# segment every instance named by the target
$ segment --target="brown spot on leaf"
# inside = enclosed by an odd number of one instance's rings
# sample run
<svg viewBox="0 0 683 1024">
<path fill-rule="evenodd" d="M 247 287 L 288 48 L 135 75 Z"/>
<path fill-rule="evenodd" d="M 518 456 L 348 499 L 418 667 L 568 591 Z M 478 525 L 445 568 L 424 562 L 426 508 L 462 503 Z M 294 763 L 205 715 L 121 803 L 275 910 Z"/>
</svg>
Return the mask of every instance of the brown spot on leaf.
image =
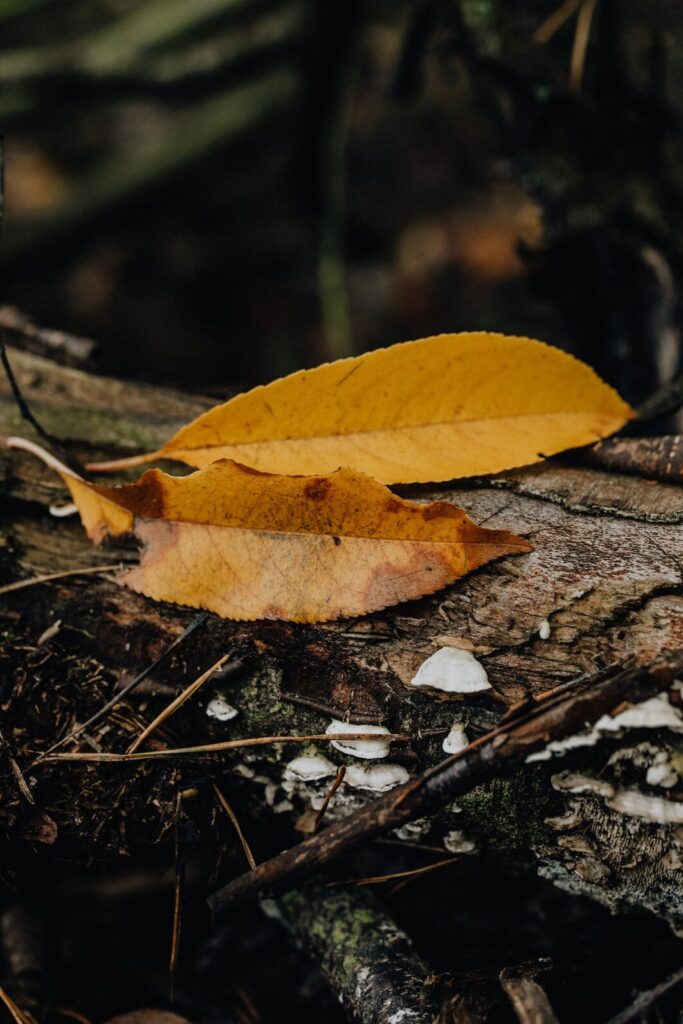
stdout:
<svg viewBox="0 0 683 1024">
<path fill-rule="evenodd" d="M 158 470 L 149 470 L 133 485 L 124 485 L 120 488 L 116 488 L 116 501 L 136 516 L 153 519 L 160 519 L 164 517 L 165 500 L 164 489 L 161 476 Z M 105 497 L 110 497 L 111 493 L 107 488 L 95 487 Z"/>
<path fill-rule="evenodd" d="M 319 478 L 314 478 L 307 483 L 304 488 L 304 493 L 306 498 L 317 501 L 321 501 L 325 499 L 328 494 L 331 485 L 329 479 Z"/>
<path fill-rule="evenodd" d="M 427 521 L 437 518 L 462 518 L 462 511 L 456 508 L 452 505 L 446 502 L 434 502 L 422 507 L 422 516 Z"/>
</svg>

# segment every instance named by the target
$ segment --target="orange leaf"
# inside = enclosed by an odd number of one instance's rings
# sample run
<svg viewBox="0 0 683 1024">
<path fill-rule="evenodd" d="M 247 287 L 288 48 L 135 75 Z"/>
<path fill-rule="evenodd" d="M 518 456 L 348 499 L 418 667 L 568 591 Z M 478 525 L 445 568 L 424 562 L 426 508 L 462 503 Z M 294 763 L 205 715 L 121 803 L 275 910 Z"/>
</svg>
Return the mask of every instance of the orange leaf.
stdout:
<svg viewBox="0 0 683 1024">
<path fill-rule="evenodd" d="M 153 598 L 204 608 L 233 619 L 282 618 L 306 623 L 362 614 L 433 592 L 496 557 L 530 551 L 531 544 L 507 531 L 479 528 L 462 510 L 446 502 L 419 504 L 401 499 L 366 475 L 346 469 L 320 477 L 287 477 L 261 473 L 224 459 L 182 479 L 151 469 L 135 484 L 109 488 L 84 482 L 52 458 L 48 459 L 66 481 L 90 536 L 97 541 L 107 532 L 121 532 L 132 527 L 144 544 L 140 565 L 119 577 L 124 584 Z M 10 439 L 11 447 L 27 447 L 26 442 Z"/>
<path fill-rule="evenodd" d="M 586 365 L 558 349 L 530 339 L 476 332 L 438 336 L 374 351 L 298 373 L 253 390 L 207 412 L 182 429 L 157 452 L 109 463 L 92 464 L 91 470 L 115 469 L 169 457 L 199 468 L 221 458 L 230 458 L 263 471 L 287 474 L 325 474 L 349 465 L 386 483 L 427 482 L 491 473 L 540 461 L 544 456 L 595 441 L 618 430 L 634 414 L 628 405 Z"/>
</svg>

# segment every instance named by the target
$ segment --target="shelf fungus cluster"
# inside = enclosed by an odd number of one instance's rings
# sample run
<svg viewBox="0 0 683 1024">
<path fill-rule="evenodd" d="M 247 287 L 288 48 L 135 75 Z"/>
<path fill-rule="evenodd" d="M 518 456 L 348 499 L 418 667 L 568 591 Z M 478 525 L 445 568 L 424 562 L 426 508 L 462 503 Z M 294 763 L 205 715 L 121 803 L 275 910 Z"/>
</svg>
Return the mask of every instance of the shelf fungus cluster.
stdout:
<svg viewBox="0 0 683 1024">
<path fill-rule="evenodd" d="M 678 932 L 683 930 L 683 898 L 680 872 L 683 867 L 683 788 L 679 782 L 683 769 L 683 714 L 681 710 L 681 684 L 677 682 L 671 690 L 636 705 L 627 705 L 612 716 L 602 716 L 593 727 L 548 746 L 529 760 L 571 759 L 572 765 L 551 775 L 551 785 L 563 804 L 563 812 L 545 819 L 551 838 L 535 850 L 541 859 L 541 873 L 569 890 L 588 892 L 613 909 L 628 903 L 643 905 L 668 918 Z"/>
</svg>

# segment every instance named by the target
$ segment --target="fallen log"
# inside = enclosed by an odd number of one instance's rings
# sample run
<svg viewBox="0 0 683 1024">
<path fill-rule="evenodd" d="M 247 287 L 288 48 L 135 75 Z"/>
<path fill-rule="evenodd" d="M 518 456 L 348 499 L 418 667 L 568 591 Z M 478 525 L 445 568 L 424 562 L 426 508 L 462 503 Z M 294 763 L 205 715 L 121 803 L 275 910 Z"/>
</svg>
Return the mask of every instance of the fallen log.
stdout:
<svg viewBox="0 0 683 1024">
<path fill-rule="evenodd" d="M 117 586 L 111 566 L 136 558 L 130 545 L 91 548 L 74 516 L 57 516 L 67 499 L 59 481 L 26 454 L 0 449 L 0 586 L 48 574 L 53 580 L 0 595 L 3 737 L 0 825 L 9 873 L 20 877 L 26 857 L 104 859 L 170 838 L 178 785 L 201 788 L 197 819 L 210 835 L 216 833 L 214 783 L 239 804 L 242 829 L 261 860 L 307 835 L 342 764 L 348 771 L 326 809 L 323 825 L 342 820 L 377 797 L 379 789 L 429 770 L 444 757 L 443 745 L 455 722 L 471 742 L 494 728 L 511 708 L 560 685 L 612 668 L 647 666 L 683 648 L 683 491 L 676 485 L 551 461 L 536 467 L 443 486 L 401 489 L 413 498 L 453 500 L 479 523 L 509 529 L 533 541 L 533 553 L 491 564 L 437 595 L 360 619 L 321 626 L 299 626 L 279 622 L 233 623 L 211 616 L 108 715 L 61 750 L 122 753 L 175 696 L 226 653 L 240 659 L 241 669 L 227 677 L 214 676 L 149 738 L 148 750 L 174 749 L 243 738 L 324 735 L 332 721 L 384 727 L 398 738 L 381 760 L 362 760 L 323 741 L 279 742 L 176 759 L 110 764 L 41 761 L 39 756 L 91 716 L 162 653 L 196 617 L 196 611 L 150 601 Z M 543 758 L 491 778 L 427 816 L 403 823 L 392 838 L 407 844 L 421 842 L 454 854 L 491 853 L 609 905 L 647 907 L 679 926 L 683 921 L 683 839 L 678 769 L 683 767 L 676 688 L 652 713 L 632 718 L 589 745 L 538 751 Z M 212 403 L 206 398 L 103 379 L 15 349 L 9 353 L 23 393 L 40 422 L 80 462 L 156 448 L 179 426 Z M 471 695 L 412 686 L 411 681 L 421 664 L 439 649 L 467 650 L 483 665 L 492 689 Z M 0 434 L 29 433 L 3 380 L 0 384 Z M 638 458 L 638 439 L 629 439 L 631 463 Z"/>
</svg>

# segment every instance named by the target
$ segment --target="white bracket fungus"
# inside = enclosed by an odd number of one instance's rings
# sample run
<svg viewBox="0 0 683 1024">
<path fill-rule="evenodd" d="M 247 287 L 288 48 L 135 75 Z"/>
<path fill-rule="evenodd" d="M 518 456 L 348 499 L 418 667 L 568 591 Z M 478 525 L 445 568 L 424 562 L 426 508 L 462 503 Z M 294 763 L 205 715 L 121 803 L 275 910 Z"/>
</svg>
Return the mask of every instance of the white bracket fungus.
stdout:
<svg viewBox="0 0 683 1024">
<path fill-rule="evenodd" d="M 644 820 L 664 824 L 683 824 L 683 803 L 673 801 L 657 796 L 650 796 L 634 790 L 622 790 L 606 801 L 607 805 L 617 812 Z"/>
<path fill-rule="evenodd" d="M 638 704 L 629 707 L 615 716 L 603 715 L 591 728 L 560 740 L 550 741 L 543 750 L 533 753 L 526 758 L 526 763 L 547 760 L 554 754 L 562 755 L 569 750 L 580 747 L 595 745 L 606 734 L 616 733 L 626 729 L 654 729 L 665 728 L 678 733 L 683 732 L 683 717 L 680 711 L 669 702 L 666 692 L 662 692 L 656 696 Z"/>
<path fill-rule="evenodd" d="M 485 669 L 469 651 L 450 647 L 444 647 L 424 661 L 411 681 L 412 686 L 424 686 L 452 693 L 475 693 L 491 688 Z"/>
<path fill-rule="evenodd" d="M 365 759 L 380 759 L 388 756 L 391 741 L 383 738 L 390 734 L 386 727 L 376 725 L 354 724 L 333 719 L 326 731 L 327 735 L 368 733 L 378 737 L 376 739 L 334 740 L 331 745 L 336 749 L 348 755 Z"/>
<path fill-rule="evenodd" d="M 353 788 L 378 792 L 385 792 L 400 784 L 407 782 L 409 778 L 409 773 L 403 766 L 390 764 L 368 766 L 352 765 L 347 767 L 343 783 Z"/>
<path fill-rule="evenodd" d="M 321 755 L 301 755 L 289 762 L 284 769 L 283 778 L 288 780 L 307 781 L 313 781 L 335 775 L 337 771 L 337 767 Z"/>
</svg>

